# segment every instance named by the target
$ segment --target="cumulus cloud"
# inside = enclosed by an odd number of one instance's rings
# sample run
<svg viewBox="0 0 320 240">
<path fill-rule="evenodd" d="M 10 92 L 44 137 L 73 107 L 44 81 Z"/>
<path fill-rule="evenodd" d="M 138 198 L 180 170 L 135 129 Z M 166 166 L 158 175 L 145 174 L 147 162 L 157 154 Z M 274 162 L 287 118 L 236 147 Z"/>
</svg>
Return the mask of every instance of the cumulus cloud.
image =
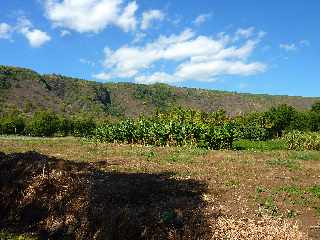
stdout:
<svg viewBox="0 0 320 240">
<path fill-rule="evenodd" d="M 51 40 L 51 37 L 45 32 L 38 29 L 34 28 L 32 23 L 27 18 L 23 17 L 21 17 L 18 21 L 17 30 L 26 37 L 32 47 L 40 47 L 47 42 Z"/>
<path fill-rule="evenodd" d="M 13 30 L 12 26 L 8 25 L 10 24 L 4 23 L 0 23 L 0 39 L 10 39 L 11 37 L 11 33 L 12 35 Z"/>
<path fill-rule="evenodd" d="M 123 14 L 118 18 L 117 23 L 123 30 L 127 32 L 136 28 L 137 22 L 136 18 L 135 17 L 135 13 L 138 9 L 138 4 L 137 6 L 136 2 L 130 2 L 124 10 Z"/>
<path fill-rule="evenodd" d="M 38 29 L 32 29 L 34 30 L 30 30 L 24 33 L 26 38 L 28 39 L 29 43 L 32 47 L 40 47 L 47 42 L 51 40 L 51 38 L 47 33 L 42 31 Z"/>
<path fill-rule="evenodd" d="M 137 24 L 136 20 L 135 13 L 138 8 L 138 6 L 135 1 L 131 2 L 125 7 L 122 0 L 62 0 L 64 1 L 56 0 L 44 0 L 46 15 L 49 20 L 52 21 L 54 26 L 73 30 L 82 33 L 97 33 L 103 30 L 110 25 L 117 26 L 126 31 L 134 30 Z"/>
<path fill-rule="evenodd" d="M 198 36 L 189 28 L 177 35 L 161 36 L 152 42 L 148 43 L 143 46 L 124 46 L 114 51 L 108 48 L 105 49 L 105 54 L 104 67 L 106 71 L 94 76 L 99 79 L 122 78 L 134 78 L 136 82 L 143 83 L 166 82 L 179 82 L 188 80 L 209 81 L 223 75 L 235 75 L 246 76 L 259 73 L 266 70 L 266 65 L 259 62 L 250 62 L 249 59 L 261 39 L 260 33 L 252 33 L 252 38 L 240 43 L 234 43 L 234 36 L 229 36 L 225 34 L 220 34 L 216 37 L 211 37 L 202 35 Z M 171 73 L 154 70 L 153 66 L 160 62 L 175 66 L 175 70 Z M 151 74 L 145 74 L 146 71 L 151 72 Z"/>
<path fill-rule="evenodd" d="M 208 13 L 209 14 L 202 14 L 198 16 L 197 17 L 193 22 L 193 24 L 197 25 L 198 26 L 204 23 L 209 19 L 211 18 L 212 14 Z"/>
<path fill-rule="evenodd" d="M 112 76 L 107 73 L 103 72 L 102 73 L 94 74 L 93 77 L 97 79 L 104 80 L 108 80 L 112 78 Z"/>
<path fill-rule="evenodd" d="M 162 11 L 158 10 L 151 10 L 149 11 L 145 11 L 143 14 L 141 24 L 141 29 L 144 30 L 148 29 L 152 23 L 152 22 L 157 21 L 162 21 L 164 19 L 165 15 Z"/>
</svg>

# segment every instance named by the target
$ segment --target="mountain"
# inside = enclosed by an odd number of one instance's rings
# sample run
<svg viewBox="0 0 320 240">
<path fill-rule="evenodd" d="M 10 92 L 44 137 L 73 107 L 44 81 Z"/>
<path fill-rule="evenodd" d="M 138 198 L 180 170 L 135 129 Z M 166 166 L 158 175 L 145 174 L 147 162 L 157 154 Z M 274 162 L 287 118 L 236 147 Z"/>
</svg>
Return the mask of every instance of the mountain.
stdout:
<svg viewBox="0 0 320 240">
<path fill-rule="evenodd" d="M 149 114 L 157 108 L 165 109 L 171 106 L 178 106 L 189 107 L 206 111 L 214 111 L 219 109 L 223 109 L 230 115 L 235 115 L 253 111 L 263 111 L 280 104 L 287 104 L 302 110 L 310 108 L 313 103 L 320 100 L 320 98 L 312 98 L 302 97 L 247 94 L 210 90 L 174 87 L 164 84 L 159 84 L 147 85 L 128 83 L 102 83 L 78 79 L 55 74 L 47 75 L 42 75 L 32 70 L 23 68 L 4 66 L 0 66 L 0 111 L 5 112 L 13 110 L 19 110 L 28 114 L 43 109 L 49 109 L 58 113 L 70 115 L 82 113 L 98 116 L 110 115 L 119 116 L 137 116 L 140 114 Z"/>
</svg>

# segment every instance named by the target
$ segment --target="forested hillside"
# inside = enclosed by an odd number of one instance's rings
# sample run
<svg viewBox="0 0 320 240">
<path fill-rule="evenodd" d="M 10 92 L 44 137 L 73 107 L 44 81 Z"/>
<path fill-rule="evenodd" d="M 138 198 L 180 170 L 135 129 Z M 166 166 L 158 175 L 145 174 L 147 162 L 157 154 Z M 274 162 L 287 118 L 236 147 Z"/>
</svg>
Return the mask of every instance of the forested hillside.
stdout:
<svg viewBox="0 0 320 240">
<path fill-rule="evenodd" d="M 72 115 L 82 113 L 97 116 L 107 115 L 120 116 L 137 116 L 141 114 L 147 115 L 153 112 L 156 108 L 163 109 L 167 109 L 174 106 L 179 106 L 191 108 L 208 112 L 223 109 L 230 115 L 236 115 L 253 111 L 264 111 L 273 106 L 284 104 L 290 105 L 300 110 L 308 109 L 318 98 L 313 98 L 282 96 L 243 94 L 211 90 L 172 87 L 164 84 L 145 85 L 129 83 L 101 83 L 72 78 L 54 74 L 48 75 L 41 75 L 32 70 L 21 68 L 4 66 L 0 66 L 0 110 L 3 112 L 18 110 L 27 114 L 41 110 L 48 109 L 61 114 Z"/>
</svg>

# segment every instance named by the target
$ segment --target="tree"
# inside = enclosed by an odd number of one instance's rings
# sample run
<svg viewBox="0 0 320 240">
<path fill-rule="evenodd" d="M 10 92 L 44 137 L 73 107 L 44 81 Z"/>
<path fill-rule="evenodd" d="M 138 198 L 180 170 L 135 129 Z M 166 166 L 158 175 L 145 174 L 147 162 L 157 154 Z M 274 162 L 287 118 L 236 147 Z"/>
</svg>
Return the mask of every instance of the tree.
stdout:
<svg viewBox="0 0 320 240">
<path fill-rule="evenodd" d="M 25 124 L 24 119 L 20 116 L 18 112 L 14 112 L 7 114 L 0 118 L 0 134 L 22 134 L 25 128 Z"/>
<path fill-rule="evenodd" d="M 57 133 L 59 129 L 60 125 L 60 121 L 58 117 L 55 113 L 45 111 L 41 111 L 35 113 L 31 120 L 28 124 L 27 129 L 27 133 L 28 133 L 33 136 L 39 136 L 43 137 L 45 136 L 50 137 Z"/>
<path fill-rule="evenodd" d="M 266 119 L 271 123 L 271 127 L 270 130 L 272 135 L 277 137 L 281 136 L 284 130 L 289 128 L 291 124 L 291 123 L 295 118 L 297 114 L 297 112 L 294 107 L 290 106 L 284 104 L 277 107 L 273 107 L 268 111 L 265 114 Z"/>
<path fill-rule="evenodd" d="M 312 106 L 311 111 L 314 112 L 320 113 L 320 101 L 315 102 Z"/>
</svg>

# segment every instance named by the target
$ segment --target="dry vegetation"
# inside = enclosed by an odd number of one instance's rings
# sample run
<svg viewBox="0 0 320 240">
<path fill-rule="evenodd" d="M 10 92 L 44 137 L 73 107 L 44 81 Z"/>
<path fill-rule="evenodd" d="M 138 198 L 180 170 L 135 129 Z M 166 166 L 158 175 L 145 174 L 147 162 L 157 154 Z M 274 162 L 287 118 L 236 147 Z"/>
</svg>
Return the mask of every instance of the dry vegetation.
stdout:
<svg viewBox="0 0 320 240">
<path fill-rule="evenodd" d="M 13 211 L 17 219 L 1 218 L 0 225 L 8 231 L 24 233 L 37 232 L 53 238 L 67 233 L 78 239 L 84 239 L 110 237 L 107 239 L 320 239 L 319 225 L 320 221 L 320 153 L 309 151 L 300 152 L 288 151 L 213 151 L 191 148 L 150 147 L 133 145 L 98 144 L 85 142 L 72 138 L 42 138 L 2 137 L 0 141 L 0 151 L 4 152 L 1 156 L 0 163 L 2 216 L 8 216 L 8 212 Z M 8 166 L 16 171 L 6 172 L 4 166 Z M 16 192 L 19 188 L 24 191 Z"/>
<path fill-rule="evenodd" d="M 248 112 L 257 111 L 264 111 L 273 106 L 284 104 L 292 105 L 298 109 L 303 110 L 310 108 L 313 103 L 320 98 L 313 98 L 246 94 L 209 90 L 173 87 L 163 84 L 147 85 L 123 83 L 111 83 L 103 84 L 91 81 L 87 81 L 59 75 L 41 75 L 31 70 L 22 68 L 3 66 L 0 65 L 0 110 L 7 112 L 17 109 L 28 114 L 33 113 L 39 110 L 50 109 L 57 113 L 72 115 L 80 113 L 92 114 L 94 117 L 109 115 L 117 116 L 121 115 L 138 117 L 141 114 L 151 114 L 157 108 L 164 109 L 170 106 L 181 106 L 200 110 L 208 112 L 215 111 L 219 109 L 225 109 L 229 115 L 235 115 Z"/>
</svg>

